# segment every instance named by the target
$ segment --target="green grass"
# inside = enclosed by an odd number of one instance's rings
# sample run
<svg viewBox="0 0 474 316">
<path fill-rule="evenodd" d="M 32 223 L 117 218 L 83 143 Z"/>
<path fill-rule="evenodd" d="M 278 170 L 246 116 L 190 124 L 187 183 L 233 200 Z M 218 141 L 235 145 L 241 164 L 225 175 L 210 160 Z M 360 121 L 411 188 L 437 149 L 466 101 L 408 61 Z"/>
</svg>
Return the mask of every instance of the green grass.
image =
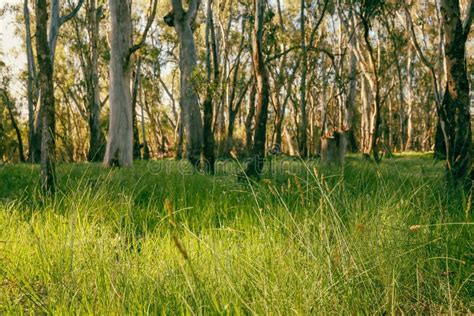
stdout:
<svg viewBox="0 0 474 316">
<path fill-rule="evenodd" d="M 60 190 L 54 198 L 44 199 L 38 193 L 38 167 L 29 165 L 7 165 L 0 168 L 0 314 L 32 313 L 157 314 L 362 314 L 441 313 L 464 314 L 474 311 L 474 230 L 466 196 L 446 189 L 443 180 L 443 166 L 433 162 L 429 156 L 411 154 L 406 157 L 386 160 L 379 166 L 351 156 L 343 169 L 318 166 L 316 162 L 272 161 L 272 168 L 259 183 L 242 183 L 235 180 L 239 165 L 231 163 L 222 164 L 216 177 L 181 174 L 183 165 L 173 161 L 137 162 L 133 169 L 104 169 L 94 164 L 60 165 L 57 170 Z M 165 199 L 170 202 L 172 210 L 167 209 Z"/>
</svg>

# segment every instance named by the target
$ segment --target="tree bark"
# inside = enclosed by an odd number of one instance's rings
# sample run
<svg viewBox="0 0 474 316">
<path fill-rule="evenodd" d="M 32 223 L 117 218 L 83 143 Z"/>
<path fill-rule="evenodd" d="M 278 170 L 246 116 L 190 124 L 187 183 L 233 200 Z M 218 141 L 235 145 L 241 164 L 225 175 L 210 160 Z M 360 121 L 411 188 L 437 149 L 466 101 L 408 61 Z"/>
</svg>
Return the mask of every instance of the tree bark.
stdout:
<svg viewBox="0 0 474 316">
<path fill-rule="evenodd" d="M 131 0 L 109 0 L 110 15 L 111 21 L 111 53 L 109 69 L 110 73 L 109 91 L 110 111 L 108 139 L 103 164 L 105 166 L 131 167 L 133 164 L 133 125 L 132 104 L 130 87 L 131 75 L 131 58 L 134 53 L 143 46 L 148 32 L 154 20 L 156 14 L 157 0 L 153 0 L 150 7 L 151 12 L 141 38 L 137 44 L 132 45 L 132 31 Z"/>
<path fill-rule="evenodd" d="M 59 31 L 62 25 L 67 22 L 75 16 L 78 12 L 82 6 L 85 0 L 78 0 L 77 4 L 70 13 L 64 16 L 60 16 L 60 7 L 59 0 L 51 0 L 50 3 L 51 10 L 50 15 L 49 31 L 48 36 L 49 36 L 48 40 L 50 52 L 51 61 L 54 73 L 55 53 L 58 39 L 59 35 Z"/>
<path fill-rule="evenodd" d="M 371 115 L 370 128 L 370 140 L 369 142 L 370 150 L 376 163 L 379 163 L 381 159 L 379 155 L 379 151 L 378 146 L 380 136 L 381 114 L 381 100 L 380 89 L 379 68 L 377 64 L 375 56 L 369 37 L 370 26 L 366 20 L 363 20 L 364 30 L 364 38 L 368 51 L 371 70 L 371 80 L 369 81 L 373 95 L 373 99 Z"/>
<path fill-rule="evenodd" d="M 42 191 L 46 194 L 55 192 L 55 112 L 54 95 L 52 59 L 50 57 L 50 49 L 48 44 L 47 31 L 48 16 L 46 0 L 36 0 L 36 42 L 37 60 L 39 68 L 39 78 L 41 94 L 40 106 L 42 110 L 41 112 L 42 130 L 41 155 L 40 175 Z"/>
<path fill-rule="evenodd" d="M 305 0 L 301 0 L 300 7 L 300 34 L 301 38 L 302 58 L 302 71 L 300 80 L 300 102 L 299 106 L 298 135 L 298 141 L 299 153 L 300 157 L 305 158 L 308 156 L 307 138 L 307 125 L 306 96 L 306 85 L 308 62 L 307 49 L 306 45 L 305 16 Z"/>
<path fill-rule="evenodd" d="M 49 56 L 51 60 L 51 68 L 54 75 L 54 69 L 55 51 L 60 28 L 65 23 L 74 17 L 78 12 L 85 0 L 79 0 L 77 4 L 70 13 L 64 16 L 60 16 L 59 0 L 51 0 L 50 3 L 51 11 L 50 13 L 49 34 L 46 30 L 46 41 L 49 47 Z M 41 155 L 42 137 L 44 128 L 43 127 L 43 110 L 41 107 L 41 100 L 37 107 L 37 113 L 35 118 L 29 117 L 30 128 L 33 124 L 33 132 L 30 136 L 30 157 L 32 162 L 38 162 L 38 160 Z M 31 38 L 30 29 L 29 12 L 27 2 L 27 0 L 24 1 L 24 12 L 27 38 L 26 42 L 27 46 L 27 56 L 29 67 L 29 73 L 34 75 L 35 69 L 34 62 L 30 62 L 33 58 L 33 54 L 31 46 Z M 32 102 L 41 98 L 41 83 L 37 82 L 36 87 L 37 89 L 30 98 Z M 29 111 L 32 107 L 29 103 Z"/>
<path fill-rule="evenodd" d="M 356 108 L 357 79 L 357 59 L 353 51 L 351 51 L 350 58 L 350 73 L 349 75 L 350 79 L 349 92 L 345 101 L 344 106 L 343 129 L 346 133 L 350 147 L 352 153 L 357 152 L 358 148 L 356 139 L 355 134 L 353 129 L 354 123 L 354 112 Z M 349 40 L 353 41 L 356 39 L 354 34 L 353 37 Z"/>
<path fill-rule="evenodd" d="M 100 93 L 98 69 L 98 62 L 99 54 L 98 50 L 99 32 L 99 24 L 101 9 L 97 7 L 97 0 L 89 0 L 89 21 L 88 26 L 90 42 L 90 55 L 88 59 L 89 63 L 89 71 L 87 75 L 89 84 L 88 91 L 89 115 L 89 122 L 90 142 L 88 156 L 88 161 L 102 161 L 105 153 L 105 138 L 100 125 L 101 121 L 100 116 L 101 108 Z"/>
<path fill-rule="evenodd" d="M 362 102 L 361 117 L 362 115 L 361 122 L 361 135 L 362 153 L 366 156 L 370 156 L 370 106 L 372 102 L 372 99 L 368 82 L 363 74 L 361 77 L 361 96 Z"/>
<path fill-rule="evenodd" d="M 445 56 L 447 81 L 440 114 L 441 126 L 445 141 L 447 158 L 446 167 L 447 179 L 456 183 L 465 182 L 466 184 L 471 172 L 471 149 L 472 137 L 469 106 L 470 108 L 469 87 L 466 64 L 465 51 L 466 41 L 469 33 L 474 13 L 474 0 L 471 1 L 464 23 L 461 19 L 461 13 L 459 0 L 441 0 L 441 6 L 442 18 L 445 31 Z"/>
<path fill-rule="evenodd" d="M 144 110 L 143 93 L 142 95 L 143 87 L 140 88 L 140 92 L 141 106 L 140 105 L 141 113 L 141 126 L 143 138 L 143 150 L 144 148 L 143 155 L 143 160 L 149 160 L 150 158 L 150 152 L 146 135 L 145 121 Z"/>
<path fill-rule="evenodd" d="M 24 150 L 23 141 L 20 129 L 15 118 L 14 109 L 14 104 L 10 97 L 7 93 L 8 92 L 0 88 L 0 93 L 4 103 L 7 109 L 8 113 L 11 123 L 16 135 L 18 143 L 19 155 L 20 162 L 24 162 L 26 161 L 24 153 Z"/>
<path fill-rule="evenodd" d="M 132 93 L 132 108 L 133 130 L 133 159 L 137 160 L 142 158 L 141 153 L 141 148 L 139 136 L 138 127 L 137 113 L 136 109 L 138 101 L 138 95 L 140 87 L 141 73 L 141 58 L 139 58 L 136 65 L 135 74 Z"/>
<path fill-rule="evenodd" d="M 251 154 L 253 141 L 252 128 L 252 124 L 254 120 L 255 114 L 256 89 L 256 85 L 253 81 L 251 84 L 251 88 L 249 97 L 248 102 L 248 110 L 247 115 L 245 121 L 246 146 L 246 150 L 248 155 L 250 156 Z"/>
<path fill-rule="evenodd" d="M 30 16 L 28 4 L 28 0 L 24 0 L 23 12 L 24 16 L 26 33 L 25 34 L 26 51 L 28 70 L 27 90 L 28 96 L 28 145 L 29 155 L 28 160 L 33 163 L 40 163 L 41 148 L 40 133 L 35 130 L 35 109 L 38 99 L 38 83 L 33 50 L 31 30 Z"/>
<path fill-rule="evenodd" d="M 398 84 L 399 92 L 398 90 L 399 98 L 399 144 L 400 152 L 402 152 L 405 148 L 405 102 L 404 87 L 401 67 L 399 59 L 397 57 L 396 63 L 395 63 L 397 71 L 398 79 Z"/>
<path fill-rule="evenodd" d="M 263 31 L 265 11 L 265 1 L 261 0 L 254 0 L 254 26 L 252 40 L 252 44 L 253 66 L 256 79 L 257 100 L 255 122 L 256 123 L 253 142 L 252 154 L 246 168 L 246 175 L 253 176 L 259 177 L 261 175 L 264 165 L 266 137 L 266 128 L 268 112 L 269 96 L 269 79 L 263 53 Z"/>
<path fill-rule="evenodd" d="M 183 116 L 183 124 L 186 134 L 186 157 L 194 168 L 200 168 L 200 158 L 203 146 L 203 124 L 199 107 L 199 100 L 194 81 L 193 75 L 197 65 L 197 55 L 192 26 L 195 20 L 199 4 L 199 0 L 191 0 L 189 6 L 189 10 L 185 12 L 181 0 L 171 0 L 173 10 L 163 18 L 169 27 L 174 27 L 178 36 L 180 45 L 179 61 L 180 73 L 180 105 Z"/>
<path fill-rule="evenodd" d="M 183 158 L 183 154 L 184 134 L 183 114 L 182 112 L 181 112 L 180 111 L 179 120 L 176 127 L 176 154 L 176 158 L 177 160 L 181 160 Z"/>
<path fill-rule="evenodd" d="M 214 166 L 215 162 L 215 156 L 214 143 L 215 145 L 214 134 L 212 128 L 214 108 L 213 101 L 214 90 L 218 84 L 219 74 L 217 55 L 217 49 L 212 6 L 212 0 L 207 0 L 207 7 L 206 36 L 205 38 L 206 46 L 206 68 L 207 72 L 208 86 L 204 103 L 203 128 L 203 152 L 205 163 L 204 168 L 207 173 L 214 174 L 215 170 Z"/>
<path fill-rule="evenodd" d="M 110 78 L 109 91 L 110 109 L 109 130 L 105 156 L 103 161 L 104 166 L 108 166 L 131 167 L 133 163 L 133 125 L 130 86 L 131 75 L 130 54 L 130 48 L 132 44 L 132 31 L 131 8 L 130 0 L 109 0 L 111 24 L 111 43 Z"/>
</svg>

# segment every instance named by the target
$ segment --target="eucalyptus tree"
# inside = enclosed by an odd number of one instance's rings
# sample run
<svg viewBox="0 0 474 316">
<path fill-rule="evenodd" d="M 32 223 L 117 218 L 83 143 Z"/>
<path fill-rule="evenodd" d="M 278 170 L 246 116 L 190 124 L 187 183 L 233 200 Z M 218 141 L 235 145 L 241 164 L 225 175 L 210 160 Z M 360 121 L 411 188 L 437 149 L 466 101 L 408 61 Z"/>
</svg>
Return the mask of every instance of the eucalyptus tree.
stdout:
<svg viewBox="0 0 474 316">
<path fill-rule="evenodd" d="M 264 167 L 264 163 L 266 144 L 266 132 L 268 113 L 270 86 L 267 66 L 264 55 L 263 39 L 264 23 L 266 1 L 262 0 L 254 0 L 254 23 L 252 37 L 252 56 L 254 72 L 256 83 L 255 129 L 254 133 L 252 150 L 249 162 L 246 167 L 246 174 L 249 176 L 260 176 Z"/>
<path fill-rule="evenodd" d="M 131 89 L 132 55 L 144 45 L 147 34 L 154 20 L 156 14 L 157 0 L 152 0 L 150 11 L 144 31 L 140 40 L 136 44 L 132 44 L 132 13 L 131 15 L 132 4 L 132 0 L 110 0 L 109 2 L 111 25 L 111 49 L 110 66 L 109 99 L 110 103 L 109 126 L 106 150 L 103 162 L 104 166 L 132 167 L 133 163 L 133 123 L 132 110 Z"/>
<path fill-rule="evenodd" d="M 199 106 L 199 97 L 196 88 L 196 84 L 193 76 L 195 72 L 197 64 L 197 55 L 195 42 L 193 33 L 193 29 L 200 2 L 199 0 L 190 0 L 187 10 L 185 10 L 181 0 L 171 0 L 172 10 L 164 18 L 165 23 L 170 27 L 174 27 L 179 39 L 179 54 L 180 84 L 180 105 L 183 116 L 183 123 L 186 135 L 186 157 L 195 169 L 199 167 L 203 144 L 203 124 Z"/>
<path fill-rule="evenodd" d="M 36 45 L 37 61 L 39 68 L 39 78 L 41 117 L 42 126 L 41 157 L 40 170 L 41 188 L 44 193 L 54 193 L 55 189 L 55 105 L 54 94 L 53 71 L 52 59 L 50 53 L 50 46 L 48 40 L 47 26 L 48 22 L 48 16 L 46 0 L 36 0 Z"/>
<path fill-rule="evenodd" d="M 213 4 L 213 0 L 208 0 L 207 3 L 206 29 L 205 33 L 206 53 L 206 58 L 207 88 L 204 104 L 203 123 L 203 152 L 206 159 L 204 168 L 207 172 L 213 174 L 215 170 L 215 155 L 214 146 L 215 142 L 212 128 L 214 107 L 214 102 L 215 89 L 218 83 L 219 77 L 219 69 L 217 51 L 216 35 L 214 21 Z"/>
<path fill-rule="evenodd" d="M 307 129 L 308 121 L 306 107 L 307 74 L 308 66 L 308 50 L 306 41 L 305 16 L 305 9 L 306 5 L 305 0 L 300 0 L 300 22 L 302 61 L 302 66 L 300 82 L 300 104 L 299 113 L 300 115 L 299 120 L 298 133 L 299 151 L 299 155 L 304 158 L 308 157 L 307 134 Z"/>
<path fill-rule="evenodd" d="M 103 9 L 102 5 L 98 6 L 97 0 L 88 0 L 87 13 L 87 29 L 90 45 L 90 49 L 85 51 L 88 52 L 84 72 L 86 80 L 88 95 L 89 129 L 90 135 L 88 159 L 90 161 L 101 161 L 105 151 L 105 138 L 101 128 L 101 122 L 100 115 L 102 104 L 100 97 L 99 74 L 98 64 L 99 62 L 99 54 L 100 22 L 103 17 Z"/>
<path fill-rule="evenodd" d="M 100 23 L 104 18 L 104 0 L 86 0 L 85 5 L 85 12 L 84 16 L 78 15 L 73 21 L 73 26 L 75 38 L 72 46 L 77 47 L 77 54 L 79 57 L 80 66 L 82 73 L 86 96 L 86 105 L 84 115 L 88 123 L 89 137 L 89 148 L 87 156 L 88 161 L 102 161 L 105 150 L 105 137 L 101 127 L 101 121 L 100 114 L 103 103 L 100 98 L 99 71 L 100 42 L 101 38 L 100 27 Z"/>
<path fill-rule="evenodd" d="M 14 129 L 17 140 L 18 148 L 18 157 L 20 162 L 24 162 L 26 161 L 25 157 L 24 150 L 23 140 L 20 128 L 18 124 L 18 110 L 15 106 L 15 101 L 11 96 L 8 90 L 8 86 L 9 80 L 5 80 L 2 87 L 0 87 L 0 103 L 7 111 L 11 126 Z M 0 106 L 0 112 L 2 112 L 2 108 Z"/>
<path fill-rule="evenodd" d="M 38 96 L 39 90 L 37 76 L 36 64 L 33 49 L 29 4 L 29 0 L 24 0 L 23 7 L 23 14 L 25 26 L 25 43 L 27 62 L 27 89 L 28 111 L 28 146 L 29 150 L 28 159 L 31 162 L 39 162 L 41 153 L 41 140 L 39 131 L 35 129 L 35 110 L 37 106 Z"/>
<path fill-rule="evenodd" d="M 133 144 L 133 159 L 142 159 L 141 152 L 141 146 L 140 142 L 138 129 L 137 108 L 138 101 L 140 88 L 141 85 L 142 59 L 140 56 L 137 61 L 135 66 L 133 83 L 131 100 L 132 108 Z"/>
<path fill-rule="evenodd" d="M 469 1 L 464 19 L 462 18 L 459 0 L 441 0 L 441 12 L 445 35 L 444 55 L 446 68 L 446 86 L 439 115 L 442 123 L 442 128 L 446 149 L 446 154 L 447 158 L 446 165 L 447 177 L 449 181 L 471 183 L 467 180 L 471 175 L 471 166 L 472 162 L 471 151 L 472 138 L 470 118 L 470 107 L 469 84 L 466 65 L 466 43 L 474 17 L 474 0 Z"/>
<path fill-rule="evenodd" d="M 28 69 L 28 100 L 29 122 L 29 150 L 30 161 L 34 162 L 38 162 L 41 154 L 42 137 L 43 133 L 42 121 L 42 111 L 41 102 L 37 106 L 35 102 L 39 101 L 41 91 L 39 82 L 40 78 L 37 74 L 34 58 L 31 30 L 30 16 L 28 4 L 28 0 L 24 0 L 23 5 L 23 14 L 25 22 L 26 50 Z M 46 37 L 49 48 L 49 56 L 51 60 L 51 66 L 54 74 L 55 55 L 60 28 L 66 23 L 76 16 L 83 4 L 85 0 L 78 0 L 77 4 L 65 15 L 60 15 L 60 4 L 59 0 L 50 0 L 49 25 L 49 32 L 47 25 Z M 36 118 L 34 113 L 36 109 Z M 46 15 L 48 11 L 46 7 Z"/>
<path fill-rule="evenodd" d="M 343 130 L 347 132 L 350 148 L 352 152 L 357 152 L 357 143 L 354 130 L 355 124 L 354 120 L 356 108 L 357 79 L 357 57 L 352 49 L 350 53 L 349 80 L 349 89 L 344 106 Z M 356 38 L 357 34 L 350 34 L 348 40 L 354 45 Z"/>
</svg>

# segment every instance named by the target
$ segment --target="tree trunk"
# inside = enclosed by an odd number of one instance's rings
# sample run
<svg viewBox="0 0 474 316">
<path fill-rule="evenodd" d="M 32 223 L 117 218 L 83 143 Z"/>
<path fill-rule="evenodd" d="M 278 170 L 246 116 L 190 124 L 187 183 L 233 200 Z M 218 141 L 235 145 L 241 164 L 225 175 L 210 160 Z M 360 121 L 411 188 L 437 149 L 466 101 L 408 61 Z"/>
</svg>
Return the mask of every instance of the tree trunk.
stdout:
<svg viewBox="0 0 474 316">
<path fill-rule="evenodd" d="M 184 134 L 183 114 L 182 112 L 181 112 L 179 116 L 179 120 L 176 127 L 177 130 L 176 135 L 176 159 L 179 160 L 183 158 L 183 154 Z"/>
<path fill-rule="evenodd" d="M 361 135 L 362 153 L 366 156 L 370 156 L 370 104 L 372 103 L 372 99 L 369 86 L 366 79 L 363 74 L 361 77 L 361 93 L 362 105 L 361 114 L 362 118 L 361 131 Z"/>
<path fill-rule="evenodd" d="M 88 24 L 90 43 L 90 55 L 88 59 L 89 63 L 89 74 L 88 72 L 90 88 L 88 88 L 89 118 L 90 146 L 89 147 L 88 160 L 96 162 L 98 161 L 102 161 L 105 153 L 105 138 L 100 125 L 100 114 L 101 108 L 100 93 L 98 69 L 98 62 L 99 54 L 98 50 L 99 32 L 99 18 L 100 20 L 99 10 L 97 7 L 97 0 L 90 0 L 89 9 L 89 26 Z"/>
<path fill-rule="evenodd" d="M 321 144 L 320 139 L 327 133 L 328 125 L 327 123 L 328 101 L 327 93 L 328 83 L 327 67 L 325 65 L 325 54 L 321 58 L 322 69 L 321 70 L 321 82 L 320 105 L 319 109 L 320 117 L 320 127 L 319 142 L 316 148 L 316 155 L 321 155 Z"/>
<path fill-rule="evenodd" d="M 405 151 L 413 150 L 414 140 L 413 112 L 412 87 L 413 75 L 413 71 L 412 60 L 413 52 L 410 44 L 408 51 L 407 62 L 407 73 L 406 88 L 407 96 L 406 100 L 407 104 L 407 139 L 406 144 Z"/>
<path fill-rule="evenodd" d="M 357 80 L 357 60 L 354 52 L 351 52 L 350 57 L 350 81 L 349 92 L 344 106 L 343 130 L 346 131 L 347 136 L 349 143 L 351 152 L 357 152 L 358 148 L 356 139 L 354 131 L 354 113 L 356 106 Z M 351 41 L 355 40 L 355 38 L 352 38 Z"/>
<path fill-rule="evenodd" d="M 5 90 L 0 90 L 1 95 L 4 103 L 7 109 L 8 113 L 11 123 L 16 135 L 18 143 L 19 155 L 20 162 L 25 162 L 24 148 L 23 143 L 21 132 L 17 123 L 15 117 L 13 109 L 14 109 L 14 104 Z"/>
<path fill-rule="evenodd" d="M 133 159 L 137 160 L 141 159 L 141 147 L 139 137 L 138 126 L 137 113 L 136 109 L 138 101 L 138 95 L 140 87 L 141 67 L 141 58 L 139 58 L 136 65 L 134 82 L 133 85 L 132 98 L 132 102 L 133 136 Z"/>
<path fill-rule="evenodd" d="M 50 0 L 50 14 L 49 31 L 48 33 L 49 37 L 48 41 L 50 50 L 50 54 L 53 67 L 54 67 L 55 51 L 56 51 L 57 41 L 59 35 L 60 21 L 60 9 L 59 0 Z"/>
<path fill-rule="evenodd" d="M 116 166 L 131 167 L 133 163 L 133 125 L 131 99 L 130 91 L 131 69 L 129 60 L 132 35 L 132 26 L 130 0 L 113 0 L 109 1 L 111 24 L 111 48 L 110 71 L 109 96 L 110 104 L 110 113 L 108 137 L 104 162 L 104 166 Z"/>
<path fill-rule="evenodd" d="M 37 163 L 40 162 L 41 146 L 40 138 L 38 134 L 35 130 L 35 109 L 38 99 L 38 83 L 36 71 L 36 67 L 34 58 L 32 40 L 31 31 L 30 16 L 28 4 L 28 0 L 24 0 L 24 4 L 23 9 L 26 33 L 25 32 L 26 40 L 25 38 L 28 70 L 27 90 L 28 94 L 28 143 L 29 155 L 28 160 L 33 163 Z"/>
<path fill-rule="evenodd" d="M 255 83 L 251 83 L 252 86 L 250 92 L 248 103 L 248 110 L 245 122 L 246 142 L 246 150 L 249 156 L 251 155 L 253 139 L 252 130 L 252 124 L 254 120 L 255 114 L 255 107 L 256 91 L 256 87 Z"/>
<path fill-rule="evenodd" d="M 212 0 L 207 0 L 207 11 L 206 34 L 205 40 L 206 42 L 206 65 L 208 84 L 208 88 L 206 94 L 206 98 L 204 102 L 203 129 L 203 153 L 205 161 L 204 169 L 207 173 L 214 174 L 215 155 L 214 144 L 215 144 L 214 135 L 212 128 L 214 108 L 213 101 L 214 90 L 217 84 L 218 84 L 219 72 L 217 56 L 217 49 L 212 6 Z"/>
<path fill-rule="evenodd" d="M 59 0 L 51 0 L 50 3 L 51 9 L 50 16 L 51 20 L 49 24 L 49 34 L 46 30 L 46 42 L 49 47 L 49 56 L 51 60 L 51 70 L 54 75 L 54 67 L 55 51 L 60 27 L 65 23 L 74 17 L 82 6 L 85 0 L 78 0 L 77 4 L 71 12 L 65 16 L 60 16 Z M 44 128 L 43 127 L 43 110 L 41 107 L 42 101 L 37 106 L 37 114 L 35 119 L 33 119 L 33 115 L 30 114 L 29 121 L 30 130 L 32 126 L 34 126 L 32 135 L 30 132 L 30 160 L 36 163 L 41 155 L 42 137 Z M 27 4 L 27 0 L 25 0 L 24 6 L 24 10 L 26 31 L 27 57 L 29 69 L 29 76 L 34 74 L 35 70 L 34 62 L 32 62 L 33 56 L 31 45 L 31 38 L 30 29 L 29 12 Z M 35 97 L 29 95 L 29 111 L 32 110 L 32 102 L 36 99 L 41 99 L 41 90 L 42 84 L 37 81 L 36 86 L 37 89 L 34 93 Z M 37 80 L 40 78 L 32 77 Z"/>
<path fill-rule="evenodd" d="M 305 26 L 305 0 L 301 0 L 300 7 L 300 30 L 302 53 L 302 69 L 300 85 L 300 102 L 299 106 L 298 135 L 298 139 L 299 153 L 300 157 L 305 158 L 308 156 L 307 139 L 307 122 L 306 99 L 306 85 L 308 61 L 306 44 L 305 35 L 306 37 Z"/>
<path fill-rule="evenodd" d="M 441 125 L 441 121 L 439 115 L 436 119 L 435 135 L 434 144 L 434 159 L 439 160 L 444 160 L 447 158 L 446 147 L 445 139 Z"/>
<path fill-rule="evenodd" d="M 148 18 L 145 28 L 140 41 L 132 46 L 132 33 L 131 0 L 109 0 L 110 15 L 111 23 L 111 53 L 109 69 L 110 73 L 109 91 L 110 111 L 108 139 L 103 164 L 107 166 L 132 167 L 133 163 L 133 125 L 132 104 L 130 88 L 131 68 L 131 60 L 132 54 L 141 48 L 144 44 L 148 32 L 154 20 L 156 14 L 157 0 L 153 0 L 151 4 L 151 13 Z"/>
<path fill-rule="evenodd" d="M 347 140 L 345 132 L 336 132 L 330 137 L 324 135 L 321 139 L 321 164 L 333 164 L 337 166 L 342 166 L 344 162 L 344 159 L 347 146 Z"/>
<path fill-rule="evenodd" d="M 47 29 L 48 17 L 46 0 L 36 0 L 36 42 L 37 60 L 39 68 L 39 78 L 41 94 L 40 106 L 42 110 L 41 112 L 42 130 L 41 157 L 40 175 L 41 181 L 41 188 L 44 193 L 54 193 L 55 189 L 55 108 L 54 99 L 53 70 L 52 61 L 50 57 L 50 52 L 47 35 Z"/>
<path fill-rule="evenodd" d="M 405 102 L 404 87 L 400 62 L 398 58 L 397 59 L 395 63 L 397 71 L 398 79 L 398 84 L 399 92 L 398 90 L 399 98 L 399 144 L 400 152 L 402 152 L 405 148 Z"/>
<path fill-rule="evenodd" d="M 253 143 L 252 154 L 249 162 L 246 168 L 246 175 L 260 177 L 264 166 L 266 135 L 266 126 L 268 113 L 269 95 L 269 79 L 263 53 L 263 31 L 265 11 L 265 2 L 262 0 L 254 0 L 254 8 L 255 12 L 254 25 L 252 40 L 252 44 L 253 66 L 256 79 L 257 100 L 255 122 L 256 123 Z"/>
<path fill-rule="evenodd" d="M 468 16 L 463 24 L 461 20 L 461 14 L 459 0 L 441 0 L 441 6 L 442 18 L 445 31 L 445 56 L 447 81 L 444 96 L 441 107 L 440 120 L 445 141 L 447 158 L 446 167 L 447 179 L 456 183 L 467 181 L 471 172 L 471 147 L 472 139 L 469 106 L 470 108 L 469 85 L 466 66 L 465 49 L 467 39 L 472 21 L 472 15 L 474 15 L 474 1 L 471 1 L 471 7 L 467 8 Z"/>
<path fill-rule="evenodd" d="M 199 100 L 193 78 L 193 75 L 197 65 L 197 56 L 195 42 L 194 40 L 192 26 L 195 20 L 199 4 L 199 0 L 191 0 L 189 6 L 189 10 L 185 11 L 180 0 L 171 0 L 173 9 L 164 19 L 168 26 L 174 26 L 179 39 L 180 47 L 179 59 L 180 75 L 180 105 L 183 116 L 183 124 L 186 134 L 186 157 L 194 168 L 199 168 L 200 162 L 200 158 L 203 146 L 203 125 L 199 105 Z"/>
<path fill-rule="evenodd" d="M 150 158 L 150 151 L 146 135 L 145 122 L 144 111 L 144 107 L 143 96 L 142 91 L 143 93 L 143 87 L 141 87 L 140 89 L 140 93 L 141 107 L 140 105 L 141 113 L 141 126 L 143 138 L 143 160 L 149 160 Z"/>
</svg>

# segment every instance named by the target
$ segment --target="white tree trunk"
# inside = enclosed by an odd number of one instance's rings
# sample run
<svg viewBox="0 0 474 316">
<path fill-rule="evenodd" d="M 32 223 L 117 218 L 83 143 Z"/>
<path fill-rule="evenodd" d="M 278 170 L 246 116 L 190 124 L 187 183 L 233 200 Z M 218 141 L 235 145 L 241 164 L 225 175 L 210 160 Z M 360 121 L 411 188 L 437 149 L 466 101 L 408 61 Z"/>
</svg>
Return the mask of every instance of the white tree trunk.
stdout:
<svg viewBox="0 0 474 316">
<path fill-rule="evenodd" d="M 130 84 L 131 72 L 130 61 L 129 61 L 132 36 L 131 5 L 130 0 L 109 0 L 111 24 L 111 56 L 109 68 L 110 74 L 109 94 L 110 106 L 110 113 L 108 137 L 105 156 L 103 161 L 104 166 L 114 166 L 131 167 L 133 163 L 133 131 Z"/>
</svg>

